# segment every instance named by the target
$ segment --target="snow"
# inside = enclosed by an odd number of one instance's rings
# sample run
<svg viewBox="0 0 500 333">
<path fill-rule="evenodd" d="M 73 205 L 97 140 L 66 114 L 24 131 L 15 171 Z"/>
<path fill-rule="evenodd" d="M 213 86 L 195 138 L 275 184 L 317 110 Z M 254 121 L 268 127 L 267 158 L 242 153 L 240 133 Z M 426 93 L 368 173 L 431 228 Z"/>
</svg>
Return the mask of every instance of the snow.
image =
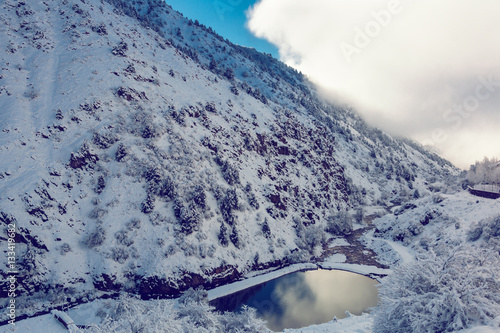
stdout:
<svg viewBox="0 0 500 333">
<path fill-rule="evenodd" d="M 345 255 L 343 254 L 337 253 L 339 254 L 334 254 L 326 258 L 325 259 L 321 264 L 323 267 L 325 264 L 344 263 L 345 263 L 347 259 Z"/>
<path fill-rule="evenodd" d="M 283 333 L 328 333 L 332 332 L 345 333 L 372 333 L 373 317 L 369 313 L 364 313 L 359 316 L 351 315 L 345 318 L 317 325 L 313 325 L 298 329 L 285 329 Z M 49 314 L 26 320 L 20 321 L 13 327 L 0 326 L 0 332 L 5 333 L 15 332 L 22 333 L 28 332 L 31 333 L 44 333 L 48 332 L 55 333 L 66 333 L 68 332 L 52 315 Z M 493 324 L 488 326 L 483 325 L 455 332 L 457 333 L 496 333 L 500 332 L 500 328 L 496 327 L 496 329 Z"/>
<path fill-rule="evenodd" d="M 398 258 L 395 261 L 406 264 L 411 262 L 415 259 L 415 255 L 412 250 L 405 246 L 392 240 L 376 238 L 373 235 L 374 231 L 372 230 L 367 233 L 363 235 L 364 240 L 368 242 L 374 243 L 379 242 L 378 246 L 383 247 L 383 243 L 384 244 L 388 245 Z M 378 252 L 383 252 L 379 248 Z M 382 243 L 382 245 L 379 244 Z M 386 249 L 383 250 L 386 251 Z"/>
<path fill-rule="evenodd" d="M 289 333 L 328 333 L 332 332 L 339 333 L 372 333 L 373 319 L 372 315 L 365 313 L 359 316 L 351 315 L 340 320 L 334 320 L 330 322 L 298 329 L 286 329 L 282 332 Z M 483 325 L 464 330 L 456 331 L 456 333 L 496 333 L 500 332 L 500 328 L 496 327 L 492 324 L 491 326 L 485 326 Z"/>
<path fill-rule="evenodd" d="M 328 247 L 331 248 L 337 247 L 340 246 L 350 246 L 350 244 L 343 238 L 335 238 L 334 240 L 329 243 Z"/>
<path fill-rule="evenodd" d="M 324 269 L 337 269 L 368 276 L 376 275 L 387 275 L 393 272 L 389 269 L 385 269 L 373 266 L 353 264 L 337 263 L 321 263 L 319 266 Z"/>
<path fill-rule="evenodd" d="M 359 316 L 351 315 L 347 317 L 340 320 L 334 320 L 330 322 L 322 324 L 316 325 L 312 325 L 308 327 L 297 329 L 286 329 L 282 332 L 293 333 L 328 333 L 332 332 L 345 333 L 372 333 L 373 317 L 370 315 L 365 313 Z"/>
<path fill-rule="evenodd" d="M 323 229 L 330 214 L 363 205 L 366 215 L 385 213 L 390 200 L 409 199 L 416 188 L 423 198 L 415 201 L 418 207 L 396 216 L 392 213 L 374 221 L 382 234 L 367 233 L 362 240 L 390 267 L 412 262 L 422 242 L 437 242 L 437 238 L 463 242 L 470 225 L 500 214 L 500 201 L 473 197 L 466 193 L 432 193 L 458 170 L 422 150 L 367 126 L 354 112 L 315 99 L 316 93 L 301 76 L 280 63 L 231 44 L 188 21 L 173 10 L 162 11 L 146 25 L 162 20 L 161 35 L 104 1 L 27 1 L 23 4 L 33 12 L 20 18 L 16 13 L 17 2 L 3 1 L 0 10 L 2 24 L 0 90 L 0 207 L 17 220 L 18 232 L 41 241 L 37 248 L 34 241 L 16 244 L 17 257 L 34 259 L 23 263 L 32 268 L 25 281 L 61 286 L 67 293 L 42 293 L 19 300 L 27 314 L 64 304 L 67 298 L 91 300 L 104 294 L 93 285 L 107 274 L 126 287 L 139 282 L 128 277 L 155 277 L 169 279 L 193 272 L 208 280 L 210 271 L 227 265 L 248 272 L 258 257 L 259 263 L 275 262 L 295 253 L 311 256 L 302 248 L 294 227 L 297 220 Z M 144 171 L 153 166 L 177 181 L 177 200 L 188 200 L 196 184 L 204 185 L 209 208 L 199 214 L 204 218 L 196 233 L 183 235 L 170 201 L 156 196 L 153 214 L 141 213 L 141 205 L 147 196 L 149 183 L 143 178 Z M 241 206 L 233 211 L 242 246 L 220 246 L 217 238 L 222 215 L 216 192 L 235 189 Z M 275 271 L 247 273 L 244 280 L 209 291 L 210 300 L 301 269 L 315 269 L 317 264 L 299 264 Z M 366 275 L 390 274 L 392 270 L 346 263 L 346 257 L 339 254 L 328 257 L 320 267 L 346 270 Z M 58 332 L 65 329 L 50 314 L 18 322 L 17 332 Z M 69 167 L 70 157 L 86 144 L 99 161 L 84 169 Z M 214 157 L 234 163 L 242 184 L 231 185 L 225 180 Z M 296 151 L 296 155 L 266 154 L 256 148 L 245 148 L 244 136 L 254 146 L 260 143 L 257 134 L 267 137 L 265 149 L 271 150 L 274 145 Z M 394 231 L 405 231 L 418 224 L 428 211 L 436 215 L 420 234 L 398 241 Z M 77 322 L 98 320 L 92 307 L 79 306 L 68 313 Z M 107 233 L 103 244 L 89 249 L 84 240 L 99 227 Z M 118 141 L 103 149 L 92 141 L 96 134 L 113 134 Z M 369 315 L 328 324 L 340 329 L 344 323 L 370 325 Z M 249 207 L 243 186 L 250 183 L 260 208 Z M 129 45 L 125 57 L 112 56 L 111 49 L 123 40 Z M 290 204 L 284 209 L 275 207 L 268 196 L 279 193 Z M 131 149 L 123 161 L 116 161 L 115 153 L 120 143 Z M 143 138 L 145 125 L 158 126 L 158 137 Z M 258 88 L 268 99 L 267 105 L 242 88 L 245 83 L 253 93 Z M 219 71 L 233 66 L 237 77 L 230 83 Z M 131 100 L 116 96 L 119 87 L 135 90 Z M 102 22 L 108 31 L 105 36 L 98 35 L 90 27 Z M 100 194 L 94 189 L 101 175 L 107 184 Z M 263 235 L 261 224 L 267 219 L 271 232 L 269 239 Z M 210 59 L 216 59 L 219 72 L 206 70 Z M 329 247 L 349 245 L 343 238 L 336 238 Z M 204 112 L 206 103 L 215 104 L 217 112 Z M 134 243 L 126 246 L 118 235 L 125 235 Z M 195 52 L 198 62 L 186 55 L 184 49 Z M 138 228 L 129 227 L 131 219 L 142 221 Z M 173 112 L 184 113 L 182 121 L 173 117 Z M 230 89 L 233 84 L 240 90 L 237 97 Z M 43 33 L 43 38 L 32 38 L 35 31 Z M 436 204 L 433 196 L 441 196 L 445 200 Z M 315 214 L 313 222 L 307 218 L 308 211 Z M 411 182 L 404 179 L 405 172 L 411 173 Z M 125 72 L 133 64 L 136 74 Z M 116 249 L 127 255 L 117 259 Z M 146 14 L 149 1 L 142 1 Z M 76 13 L 76 4 L 84 14 Z M 345 192 L 348 183 L 351 196 Z M 190 112 L 204 115 L 185 115 Z"/>
<path fill-rule="evenodd" d="M 20 333 L 45 333 L 49 332 L 54 333 L 68 333 L 68 330 L 51 314 L 44 315 L 28 319 L 16 322 L 15 325 L 8 325 L 0 326 L 0 332 L 5 333 L 15 332 Z"/>
<path fill-rule="evenodd" d="M 496 333 L 500 332 L 500 329 L 497 324 L 496 326 L 498 326 L 496 328 L 491 326 L 486 326 L 482 325 L 484 326 L 478 326 L 471 328 L 458 331 L 456 332 L 459 333 Z"/>
</svg>

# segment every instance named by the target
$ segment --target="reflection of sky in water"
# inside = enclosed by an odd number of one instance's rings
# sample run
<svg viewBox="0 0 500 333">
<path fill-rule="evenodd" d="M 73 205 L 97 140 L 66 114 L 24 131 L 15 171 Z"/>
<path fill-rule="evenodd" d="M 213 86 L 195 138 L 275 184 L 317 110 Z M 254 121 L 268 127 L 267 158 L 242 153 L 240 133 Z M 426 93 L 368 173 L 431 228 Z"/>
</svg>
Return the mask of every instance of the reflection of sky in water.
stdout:
<svg viewBox="0 0 500 333">
<path fill-rule="evenodd" d="M 342 271 L 317 270 L 292 274 L 273 281 L 265 285 L 258 294 L 250 298 L 246 304 L 256 308 L 261 317 L 268 321 L 268 327 L 276 331 L 280 331 L 284 328 L 297 328 L 332 320 L 334 316 L 338 318 L 344 318 L 347 311 L 354 314 L 359 314 L 369 308 L 377 305 L 377 281 L 360 275 Z"/>
</svg>

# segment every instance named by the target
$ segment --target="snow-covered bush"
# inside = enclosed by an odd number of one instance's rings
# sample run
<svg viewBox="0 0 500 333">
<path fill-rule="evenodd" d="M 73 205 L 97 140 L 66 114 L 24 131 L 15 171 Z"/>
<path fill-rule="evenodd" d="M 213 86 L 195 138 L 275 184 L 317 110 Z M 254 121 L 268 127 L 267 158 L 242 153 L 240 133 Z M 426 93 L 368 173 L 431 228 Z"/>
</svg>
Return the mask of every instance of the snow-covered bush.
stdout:
<svg viewBox="0 0 500 333">
<path fill-rule="evenodd" d="M 203 186 L 201 185 L 197 185 L 191 195 L 192 200 L 200 209 L 204 211 L 208 206 L 207 205 L 207 198 L 206 193 Z"/>
<path fill-rule="evenodd" d="M 297 249 L 296 251 L 292 251 L 286 258 L 287 262 L 291 264 L 309 262 L 310 258 L 310 256 L 309 252 L 303 250 Z"/>
<path fill-rule="evenodd" d="M 467 240 L 473 242 L 478 240 L 481 236 L 483 232 L 483 226 L 480 224 L 475 224 L 471 226 L 467 233 Z"/>
<path fill-rule="evenodd" d="M 346 212 L 339 212 L 332 215 L 327 218 L 327 226 L 325 230 L 329 233 L 336 236 L 343 236 L 347 235 L 351 233 L 353 229 L 353 220 L 351 216 Z"/>
<path fill-rule="evenodd" d="M 99 226 L 83 240 L 84 244 L 88 246 L 89 248 L 93 248 L 99 246 L 103 244 L 106 238 L 106 233 L 105 229 L 100 226 Z"/>
<path fill-rule="evenodd" d="M 247 197 L 248 204 L 252 207 L 256 209 L 259 209 L 260 205 L 258 201 L 257 200 L 255 193 L 252 190 L 251 184 L 249 183 L 248 183 L 245 188 L 245 190 Z"/>
<path fill-rule="evenodd" d="M 238 87 L 237 89 L 236 85 L 232 84 L 234 85 L 231 85 L 230 91 L 235 95 L 238 96 L 239 94 Z"/>
<path fill-rule="evenodd" d="M 174 202 L 174 213 L 180 224 L 183 232 L 186 234 L 190 234 L 194 231 L 198 229 L 201 222 L 201 217 L 197 207 L 196 207 L 194 203 L 187 203 L 181 199 L 177 198 Z"/>
<path fill-rule="evenodd" d="M 500 315 L 500 259 L 497 252 L 482 248 L 469 246 L 462 246 L 451 251 L 446 248 L 440 249 L 440 254 L 429 252 L 419 258 L 416 262 L 398 267 L 390 276 L 383 280 L 379 294 L 381 301 L 379 307 L 374 310 L 375 319 L 373 331 L 379 333 L 386 332 L 390 333 L 405 332 L 450 332 L 485 323 Z"/>
<path fill-rule="evenodd" d="M 113 248 L 112 251 L 111 256 L 113 260 L 121 264 L 126 263 L 124 262 L 128 259 L 129 255 L 128 251 L 124 248 L 120 247 L 115 247 L 117 248 Z"/>
<path fill-rule="evenodd" d="M 33 86 L 29 86 L 27 90 L 25 91 L 24 96 L 25 97 L 31 100 L 32 100 L 36 99 L 39 95 L 39 92 L 36 90 L 35 90 Z"/>
<path fill-rule="evenodd" d="M 160 125 L 156 124 L 146 124 L 142 131 L 141 136 L 146 139 L 152 139 L 159 138 L 160 136 L 164 134 L 164 130 Z"/>
<path fill-rule="evenodd" d="M 123 144 L 121 143 L 120 143 L 117 148 L 115 153 L 115 157 L 116 161 L 120 162 L 124 160 L 124 158 L 129 154 L 129 150 L 131 150 Z"/>
<path fill-rule="evenodd" d="M 240 183 L 239 170 L 233 165 L 229 162 L 228 161 L 224 161 L 222 162 L 221 163 L 221 169 L 223 178 L 224 178 L 229 185 L 233 185 L 238 184 Z"/>
<path fill-rule="evenodd" d="M 444 197 L 438 194 L 434 194 L 432 198 L 434 203 L 437 204 L 442 202 L 443 200 L 444 202 Z"/>
<path fill-rule="evenodd" d="M 207 257 L 208 257 L 212 258 L 214 256 L 216 249 L 216 248 L 213 244 L 211 245 L 210 246 L 204 243 L 200 243 L 198 247 L 198 257 L 204 259 Z"/>
<path fill-rule="evenodd" d="M 409 245 L 411 240 L 411 232 L 403 226 L 402 227 L 398 226 L 393 230 L 392 235 L 392 240 L 395 241 L 399 241 L 406 245 Z"/>
<path fill-rule="evenodd" d="M 118 46 L 113 47 L 112 52 L 113 55 L 122 57 L 126 57 L 126 52 L 128 49 L 128 45 L 126 42 L 122 41 L 117 45 Z"/>
<path fill-rule="evenodd" d="M 217 109 L 214 102 L 207 102 L 205 106 L 205 110 L 208 112 L 215 113 L 217 112 Z"/>
<path fill-rule="evenodd" d="M 92 141 L 94 145 L 101 149 L 106 149 L 108 148 L 116 142 L 118 141 L 118 139 L 114 133 L 108 131 L 104 131 L 99 133 L 95 133 L 93 136 Z"/>
<path fill-rule="evenodd" d="M 121 296 L 117 305 L 99 309 L 99 317 L 105 317 L 102 323 L 80 331 L 84 333 L 107 333 L 111 332 L 130 333 L 148 332 L 191 333 L 217 333 L 221 332 L 236 333 L 262 333 L 271 332 L 265 325 L 264 321 L 256 317 L 255 309 L 245 307 L 239 313 L 230 312 L 221 314 L 214 311 L 213 307 L 208 304 L 205 291 L 189 289 L 179 298 L 177 307 L 173 300 L 166 300 L 144 301 L 128 296 Z"/>
<path fill-rule="evenodd" d="M 171 177 L 167 176 L 161 182 L 157 193 L 160 197 L 166 199 L 164 200 L 170 201 L 174 199 L 176 191 L 175 187 L 175 183 L 173 181 Z"/>
<path fill-rule="evenodd" d="M 137 218 L 133 218 L 128 222 L 126 224 L 126 228 L 131 231 L 134 229 L 140 229 L 141 221 L 141 220 Z"/>
<path fill-rule="evenodd" d="M 65 254 L 72 251 L 71 246 L 67 243 L 63 243 L 60 249 L 61 256 L 62 255 L 66 255 Z"/>
<path fill-rule="evenodd" d="M 55 118 L 58 120 L 62 120 L 64 117 L 64 115 L 61 109 L 57 109 L 55 114 Z"/>
<path fill-rule="evenodd" d="M 265 237 L 269 239 L 271 236 L 271 232 L 267 218 L 265 218 L 265 220 L 262 225 L 262 231 Z"/>
<path fill-rule="evenodd" d="M 423 227 L 420 223 L 416 222 L 410 222 L 408 228 L 408 229 L 414 237 L 415 236 L 420 235 L 423 231 Z"/>
<path fill-rule="evenodd" d="M 104 36 L 108 34 L 105 23 L 104 25 L 102 22 L 97 25 L 93 25 L 91 26 L 91 30 L 101 36 Z"/>
<path fill-rule="evenodd" d="M 418 207 L 415 204 L 411 203 L 407 203 L 405 204 L 404 204 L 399 207 L 394 211 L 394 215 L 400 215 L 406 211 L 409 210 L 416 208 Z"/>
<path fill-rule="evenodd" d="M 161 332 L 165 331 L 172 332 L 183 332 L 183 322 L 177 319 L 177 312 L 174 308 L 174 303 L 170 301 L 143 302 L 135 298 L 128 296 L 122 296 L 119 301 L 118 305 L 109 312 L 103 322 L 99 325 L 94 325 L 89 328 L 80 330 L 83 332 L 90 333 L 100 333 L 119 332 L 126 333 L 149 332 Z"/>
<path fill-rule="evenodd" d="M 224 77 L 231 81 L 234 80 L 235 74 L 234 75 L 234 70 L 231 68 L 227 68 L 223 74 Z"/>
<path fill-rule="evenodd" d="M 153 164 L 144 169 L 143 176 L 146 180 L 147 182 L 155 184 L 159 183 L 162 178 L 163 174 L 162 168 L 159 165 Z"/>
<path fill-rule="evenodd" d="M 209 66 L 209 70 L 216 73 L 218 65 L 216 61 L 212 58 L 210 61 Z"/>
<path fill-rule="evenodd" d="M 219 207 L 221 211 L 221 214 L 224 220 L 227 224 L 231 225 L 235 224 L 236 220 L 236 216 L 233 214 L 233 210 L 239 209 L 239 205 L 238 196 L 236 190 L 231 188 L 226 191 L 224 196 L 219 201 Z"/>
<path fill-rule="evenodd" d="M 206 302 L 207 292 L 199 289 L 195 290 L 191 288 L 184 293 L 179 299 L 179 304 L 180 302 L 178 313 L 179 318 L 189 318 L 189 323 L 197 328 L 204 328 L 208 330 L 217 326 L 217 317 L 215 313 L 211 311 L 210 305 Z"/>
<path fill-rule="evenodd" d="M 155 198 L 151 195 L 148 194 L 145 200 L 141 204 L 141 211 L 146 214 L 150 214 L 154 210 L 155 206 Z"/>
<path fill-rule="evenodd" d="M 220 245 L 224 247 L 227 247 L 229 244 L 227 227 L 226 227 L 224 222 L 222 222 L 220 228 L 218 237 Z"/>
<path fill-rule="evenodd" d="M 106 215 L 107 214 L 107 210 L 103 209 L 99 207 L 96 207 L 90 212 L 89 217 L 93 219 L 99 219 Z"/>
<path fill-rule="evenodd" d="M 179 111 L 173 111 L 171 112 L 171 116 L 176 123 L 184 127 L 186 126 L 186 112 L 183 110 Z"/>
<path fill-rule="evenodd" d="M 97 180 L 97 183 L 95 188 L 94 189 L 95 193 L 100 194 L 101 194 L 106 186 L 106 180 L 103 175 L 100 175 Z"/>
<path fill-rule="evenodd" d="M 488 241 L 491 237 L 495 238 L 500 237 L 500 216 L 485 220 L 471 226 L 467 234 L 469 241 L 475 241 L 482 237 L 483 238 Z"/>
<path fill-rule="evenodd" d="M 134 240 L 128 237 L 127 231 L 124 231 L 122 230 L 115 233 L 115 237 L 118 243 L 127 246 L 127 247 L 130 246 L 134 243 Z"/>
<path fill-rule="evenodd" d="M 302 245 L 302 248 L 307 250 L 310 254 L 314 254 L 314 252 L 317 246 L 322 245 L 326 240 L 325 234 L 324 230 L 319 226 L 313 225 L 306 228 L 305 227 L 303 242 L 304 240 L 304 245 Z M 305 244 L 305 249 L 304 247 Z"/>
<path fill-rule="evenodd" d="M 221 332 L 234 333 L 255 333 L 270 332 L 268 328 L 265 325 L 265 321 L 257 317 L 256 313 L 256 309 L 247 306 L 243 306 L 241 312 L 237 313 L 229 312 L 224 313 L 220 318 L 221 328 Z"/>
<path fill-rule="evenodd" d="M 233 226 L 232 231 L 230 235 L 230 239 L 232 243 L 233 243 L 235 247 L 239 249 L 242 247 L 242 243 L 240 240 L 239 234 L 237 230 L 236 226 Z"/>
</svg>

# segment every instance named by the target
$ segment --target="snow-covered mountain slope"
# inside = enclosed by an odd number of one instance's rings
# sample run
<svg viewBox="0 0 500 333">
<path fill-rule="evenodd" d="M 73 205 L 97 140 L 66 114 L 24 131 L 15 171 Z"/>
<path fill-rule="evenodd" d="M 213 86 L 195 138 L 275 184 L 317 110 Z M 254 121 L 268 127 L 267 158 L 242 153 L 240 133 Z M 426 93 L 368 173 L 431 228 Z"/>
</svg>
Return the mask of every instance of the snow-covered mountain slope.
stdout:
<svg viewBox="0 0 500 333">
<path fill-rule="evenodd" d="M 407 140 L 394 138 L 367 125 L 350 109 L 321 102 L 311 84 L 301 74 L 266 55 L 232 44 L 196 22 L 191 22 L 160 1 L 19 1 L 5 0 L 0 6 L 1 37 L 0 42 L 1 73 L 0 78 L 0 221 L 16 225 L 16 264 L 20 272 L 19 296 L 26 311 L 94 298 L 105 292 L 127 290 L 147 297 L 178 295 L 179 291 L 198 284 L 207 287 L 233 280 L 245 272 L 262 267 L 308 260 L 316 244 L 312 241 L 338 213 L 364 204 L 398 202 L 430 191 L 441 182 L 450 182 L 457 170 L 447 162 Z M 6 276 L 7 261 L 1 265 L 2 278 Z"/>
<path fill-rule="evenodd" d="M 477 331 L 499 331 L 500 309 L 500 201 L 477 197 L 463 191 L 453 195 L 445 194 L 438 194 L 413 201 L 394 209 L 392 213 L 375 220 L 375 231 L 363 236 L 365 244 L 375 250 L 379 255 L 380 259 L 393 268 L 393 273 L 383 279 L 379 291 L 380 302 L 374 313 L 373 332 L 409 332 L 444 331 L 453 332 L 477 326 Z"/>
<path fill-rule="evenodd" d="M 499 248 L 498 241 L 500 234 L 500 201 L 473 196 L 465 190 L 454 194 L 434 194 L 405 204 L 393 209 L 392 213 L 379 218 L 374 221 L 375 229 L 362 237 L 364 243 L 378 252 L 380 261 L 392 267 L 414 260 L 416 255 L 423 252 L 432 251 L 439 252 L 442 247 L 451 249 L 468 244 L 474 244 L 480 247 L 494 249 Z"/>
</svg>

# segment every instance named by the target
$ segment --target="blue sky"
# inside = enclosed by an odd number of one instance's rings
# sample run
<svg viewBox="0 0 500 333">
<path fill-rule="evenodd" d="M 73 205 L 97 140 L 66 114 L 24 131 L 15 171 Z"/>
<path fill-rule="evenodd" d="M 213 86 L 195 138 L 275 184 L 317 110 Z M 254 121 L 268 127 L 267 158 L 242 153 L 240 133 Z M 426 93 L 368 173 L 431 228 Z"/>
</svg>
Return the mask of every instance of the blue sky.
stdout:
<svg viewBox="0 0 500 333">
<path fill-rule="evenodd" d="M 257 2 L 256 0 L 166 0 L 167 3 L 190 19 L 197 20 L 201 23 L 212 28 L 220 35 L 234 43 L 240 45 L 254 48 L 261 52 L 270 53 L 276 58 L 278 58 L 278 49 L 273 45 L 264 40 L 253 36 L 245 26 L 246 20 L 245 11 Z"/>
</svg>

